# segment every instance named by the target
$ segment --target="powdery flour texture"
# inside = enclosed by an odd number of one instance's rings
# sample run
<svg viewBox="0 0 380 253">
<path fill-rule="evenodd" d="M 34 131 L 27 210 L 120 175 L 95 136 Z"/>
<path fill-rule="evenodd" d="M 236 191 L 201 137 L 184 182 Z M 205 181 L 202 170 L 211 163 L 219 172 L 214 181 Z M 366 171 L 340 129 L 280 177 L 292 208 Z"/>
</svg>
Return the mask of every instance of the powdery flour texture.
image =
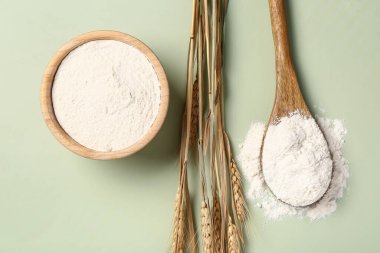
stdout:
<svg viewBox="0 0 380 253">
<path fill-rule="evenodd" d="M 96 40 L 84 44 L 75 49 L 65 57 L 58 69 L 53 84 L 52 95 L 54 111 L 58 121 L 64 130 L 77 142 L 88 148 L 99 151 L 114 151 L 126 148 L 137 142 L 150 128 L 157 116 L 160 104 L 160 84 L 153 66 L 142 52 L 134 47 L 122 42 L 113 40 Z"/>
<path fill-rule="evenodd" d="M 304 173 L 303 177 L 304 182 L 309 182 L 309 178 L 313 178 L 317 180 L 311 184 L 318 189 L 324 189 L 326 182 L 327 175 L 331 177 L 327 190 L 319 201 L 314 204 L 303 207 L 296 207 L 289 205 L 278 199 L 272 193 L 266 183 L 260 161 L 260 151 L 265 130 L 265 124 L 260 122 L 252 124 L 244 142 L 241 144 L 239 158 L 243 173 L 248 183 L 249 188 L 247 193 L 247 197 L 256 202 L 257 205 L 263 209 L 267 218 L 276 220 L 286 216 L 308 217 L 312 220 L 322 218 L 330 214 L 336 210 L 337 206 L 337 200 L 341 198 L 346 187 L 346 183 L 348 176 L 348 164 L 343 155 L 342 151 L 346 133 L 347 132 L 341 120 L 322 118 L 318 118 L 317 121 L 326 139 L 331 156 L 332 162 L 332 171 L 325 171 L 325 177 L 321 174 L 317 175 L 308 175 L 308 173 L 318 173 L 318 171 L 308 170 Z M 281 150 L 281 148 L 298 150 L 297 148 L 286 146 L 291 139 L 296 145 L 300 145 L 300 140 L 303 140 L 308 130 L 300 128 L 298 131 L 298 136 L 289 136 L 288 140 L 284 139 L 278 143 L 277 150 Z M 304 161 L 304 165 L 309 166 L 315 162 L 328 162 L 325 156 L 326 152 L 322 151 L 318 156 L 312 157 L 308 160 Z M 303 121 L 297 113 L 289 117 L 295 117 L 299 122 Z M 289 193 L 289 190 L 277 189 L 281 192 Z M 323 166 L 318 166 L 326 169 L 329 167 L 327 163 Z M 290 168 L 287 173 L 293 173 Z M 273 153 L 271 159 L 275 158 Z M 286 166 L 291 166 L 291 162 L 287 165 Z M 295 158 L 291 156 L 287 159 Z M 318 178 L 323 180 L 318 182 Z M 290 175 L 281 175 L 286 177 Z"/>
<path fill-rule="evenodd" d="M 313 118 L 306 118 L 296 112 L 289 117 L 283 117 L 274 125 L 270 125 L 266 133 L 263 146 L 262 159 L 262 170 L 266 184 L 275 196 L 281 200 L 293 206 L 304 206 L 309 205 L 319 200 L 326 191 L 331 181 L 332 163 L 327 143 L 321 131 Z"/>
</svg>

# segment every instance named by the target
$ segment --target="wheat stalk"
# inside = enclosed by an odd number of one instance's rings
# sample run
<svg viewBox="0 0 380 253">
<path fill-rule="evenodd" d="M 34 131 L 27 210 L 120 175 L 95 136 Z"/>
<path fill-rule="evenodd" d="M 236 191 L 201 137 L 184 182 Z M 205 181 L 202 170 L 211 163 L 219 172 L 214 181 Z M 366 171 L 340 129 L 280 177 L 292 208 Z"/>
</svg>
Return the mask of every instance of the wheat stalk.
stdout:
<svg viewBox="0 0 380 253">
<path fill-rule="evenodd" d="M 196 249 L 194 241 L 187 241 L 195 238 L 188 238 L 195 236 L 194 226 L 192 216 L 192 212 L 190 199 L 188 191 L 187 180 L 187 165 L 189 154 L 190 139 L 192 104 L 192 98 L 194 79 L 193 73 L 194 69 L 195 47 L 196 27 L 198 24 L 199 0 L 193 0 L 192 17 L 192 24 L 189 45 L 188 57 L 187 76 L 187 86 L 186 103 L 183 118 L 181 142 L 180 155 L 180 166 L 179 185 L 176 196 L 172 237 L 172 242 L 171 249 L 172 253 L 183 253 L 185 250 L 185 244 L 190 243 L 191 252 L 195 253 Z M 186 239 L 185 235 L 185 231 L 188 231 L 189 235 Z"/>
<path fill-rule="evenodd" d="M 182 125 L 182 133 L 180 153 L 180 173 L 179 188 L 176 196 L 172 248 L 172 253 L 197 252 L 190 196 L 187 184 L 187 170 L 188 160 L 195 159 L 201 179 L 202 204 L 201 209 L 201 224 L 202 252 L 207 253 L 240 253 L 243 234 L 242 225 L 246 219 L 247 211 L 242 189 L 241 178 L 235 162 L 232 158 L 232 152 L 224 126 L 223 103 L 223 55 L 224 21 L 229 0 L 193 0 L 192 24 L 189 44 L 187 74 L 186 95 L 186 102 Z M 212 210 L 209 208 L 208 193 L 212 193 Z M 197 149 L 197 155 L 191 156 L 190 148 Z"/>
<path fill-rule="evenodd" d="M 237 167 L 236 163 L 234 159 L 231 159 L 230 170 L 230 174 L 232 187 L 232 191 L 234 203 L 235 208 L 238 219 L 241 223 L 244 223 L 246 219 L 247 213 L 247 207 L 245 199 L 243 194 L 241 178 L 240 173 Z"/>
<path fill-rule="evenodd" d="M 236 226 L 235 223 L 234 225 L 230 216 L 228 219 L 228 253 L 240 253 L 240 247 L 239 238 Z"/>
</svg>

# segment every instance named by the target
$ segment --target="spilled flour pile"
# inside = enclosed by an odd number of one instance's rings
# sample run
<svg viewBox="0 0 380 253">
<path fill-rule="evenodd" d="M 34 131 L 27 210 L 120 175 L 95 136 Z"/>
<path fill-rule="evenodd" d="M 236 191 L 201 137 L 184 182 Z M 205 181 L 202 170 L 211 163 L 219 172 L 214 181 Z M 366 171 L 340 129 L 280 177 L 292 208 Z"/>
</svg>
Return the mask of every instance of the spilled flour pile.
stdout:
<svg viewBox="0 0 380 253">
<path fill-rule="evenodd" d="M 312 220 L 324 217 L 335 211 L 337 207 L 337 200 L 342 197 L 348 176 L 348 165 L 342 154 L 342 149 L 346 132 L 342 121 L 323 118 L 317 120 L 327 142 L 327 146 L 314 120 L 303 118 L 299 113 L 295 113 L 290 116 L 282 118 L 278 124 L 269 128 L 266 135 L 263 151 L 262 167 L 260 161 L 260 151 L 265 130 L 265 124 L 260 122 L 252 125 L 240 150 L 239 158 L 243 172 L 248 182 L 249 186 L 247 197 L 256 201 L 257 205 L 263 209 L 267 217 L 275 220 L 285 216 L 307 217 Z M 319 199 L 316 203 L 308 205 Z"/>
</svg>

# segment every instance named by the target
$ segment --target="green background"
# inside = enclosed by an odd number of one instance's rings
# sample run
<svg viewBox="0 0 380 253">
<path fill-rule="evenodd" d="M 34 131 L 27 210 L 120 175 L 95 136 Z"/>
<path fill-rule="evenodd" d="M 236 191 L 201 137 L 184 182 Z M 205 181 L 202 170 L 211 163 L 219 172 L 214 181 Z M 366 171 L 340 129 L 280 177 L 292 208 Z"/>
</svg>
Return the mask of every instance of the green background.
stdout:
<svg viewBox="0 0 380 253">
<path fill-rule="evenodd" d="M 28 1 L 0 0 L 0 233 L 0 253 L 89 252 L 95 253 L 128 252 L 166 252 L 169 248 L 173 206 L 177 185 L 180 121 L 184 100 L 186 60 L 191 17 L 191 0 L 139 0 L 63 1 L 41 0 Z M 380 253 L 380 170 L 379 166 L 380 148 L 379 144 L 380 104 L 380 0 L 332 0 L 310 1 L 293 0 L 288 2 L 293 55 L 302 89 L 310 106 L 322 108 L 325 116 L 344 119 L 349 132 L 344 152 L 350 163 L 350 177 L 347 191 L 336 212 L 328 218 L 315 222 L 290 218 L 277 222 L 266 221 L 261 210 L 250 203 L 251 220 L 247 227 L 247 252 L 268 253 L 328 252 L 341 253 L 359 252 Z M 42 120 L 39 104 L 39 87 L 44 69 L 55 51 L 71 38 L 81 33 L 100 29 L 118 30 L 138 37 L 153 49 L 166 69 L 171 89 L 170 109 L 164 126 L 152 143 L 140 152 L 131 157 L 115 161 L 95 161 L 80 157 L 67 150 L 54 139 Z M 252 121 L 266 121 L 271 110 L 275 87 L 274 56 L 267 0 L 231 0 L 226 26 L 226 112 L 227 126 L 236 153 Z M 192 192 L 197 194 L 198 184 L 193 179 Z"/>
</svg>

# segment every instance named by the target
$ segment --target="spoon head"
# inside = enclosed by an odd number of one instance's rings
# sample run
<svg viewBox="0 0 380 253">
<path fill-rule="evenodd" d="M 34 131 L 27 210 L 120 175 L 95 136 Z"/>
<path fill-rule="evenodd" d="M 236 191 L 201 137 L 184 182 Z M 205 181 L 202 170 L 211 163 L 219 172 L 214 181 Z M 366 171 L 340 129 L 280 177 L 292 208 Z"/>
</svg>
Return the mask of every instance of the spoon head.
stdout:
<svg viewBox="0 0 380 253">
<path fill-rule="evenodd" d="M 296 207 L 304 207 L 309 206 L 319 201 L 327 191 L 331 182 L 332 172 L 332 162 L 327 142 L 322 132 L 309 112 L 308 116 L 298 111 L 284 117 L 276 119 L 275 123 L 269 124 L 263 139 L 260 159 L 263 175 L 268 188 L 277 199 L 289 205 Z"/>
</svg>

